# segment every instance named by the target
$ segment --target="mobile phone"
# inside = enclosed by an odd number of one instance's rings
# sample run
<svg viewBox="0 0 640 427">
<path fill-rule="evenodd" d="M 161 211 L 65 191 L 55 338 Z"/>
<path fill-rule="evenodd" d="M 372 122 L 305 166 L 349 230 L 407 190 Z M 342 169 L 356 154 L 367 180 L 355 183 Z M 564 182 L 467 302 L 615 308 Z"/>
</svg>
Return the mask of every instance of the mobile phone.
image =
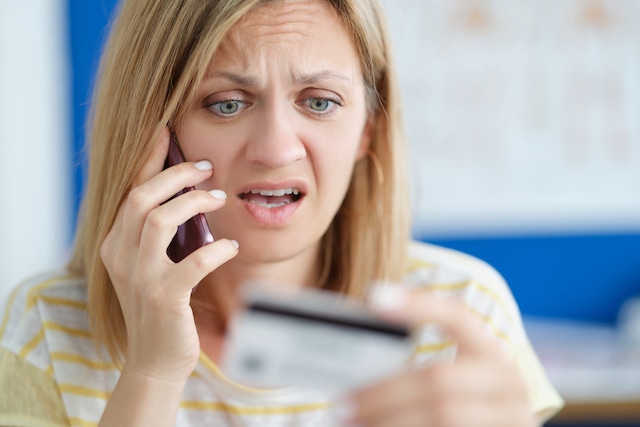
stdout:
<svg viewBox="0 0 640 427">
<path fill-rule="evenodd" d="M 167 253 L 170 259 L 175 262 L 179 262 L 194 251 L 199 248 L 214 241 L 208 223 L 204 214 L 200 213 L 178 226 L 177 231 L 167 249 Z M 173 134 L 171 134 L 168 154 L 165 162 L 164 169 L 185 161 L 184 157 L 177 140 Z M 187 187 L 177 193 L 167 201 L 171 200 L 187 192 L 195 189 L 195 187 Z"/>
<path fill-rule="evenodd" d="M 380 319 L 369 312 L 363 303 L 350 300 L 337 293 L 312 289 L 297 290 L 292 293 L 277 292 L 276 288 L 250 284 L 241 286 L 240 295 L 245 307 L 231 318 L 221 362 L 222 371 L 232 380 L 248 386 L 268 388 L 298 386 L 333 393 L 344 393 L 388 376 L 409 366 L 414 347 L 414 337 L 407 326 Z"/>
</svg>

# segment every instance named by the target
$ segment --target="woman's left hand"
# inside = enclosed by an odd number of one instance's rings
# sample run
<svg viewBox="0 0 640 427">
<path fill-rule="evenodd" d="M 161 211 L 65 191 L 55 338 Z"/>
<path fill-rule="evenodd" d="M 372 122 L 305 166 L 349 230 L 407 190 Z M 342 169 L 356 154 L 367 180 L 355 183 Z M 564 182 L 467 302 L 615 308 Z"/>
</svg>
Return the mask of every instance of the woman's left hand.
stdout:
<svg viewBox="0 0 640 427">
<path fill-rule="evenodd" d="M 461 303 L 451 300 L 422 294 L 409 296 L 399 289 L 384 287 L 381 292 L 374 293 L 373 307 L 381 316 L 413 325 L 429 323 L 439 325 L 457 344 L 457 355 L 454 363 L 438 363 L 409 370 L 355 393 L 352 397 L 353 415 L 349 423 L 359 426 L 393 427 L 416 426 L 443 427 L 531 427 L 539 425 L 533 413 L 525 383 L 496 336 L 489 333 L 479 319 L 472 316 Z"/>
</svg>

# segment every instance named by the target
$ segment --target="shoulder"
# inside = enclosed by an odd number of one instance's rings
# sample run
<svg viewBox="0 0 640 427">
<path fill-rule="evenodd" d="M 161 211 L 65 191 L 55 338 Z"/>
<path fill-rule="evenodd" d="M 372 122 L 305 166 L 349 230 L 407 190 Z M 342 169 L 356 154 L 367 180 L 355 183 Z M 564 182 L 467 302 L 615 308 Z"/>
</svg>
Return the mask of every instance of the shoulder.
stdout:
<svg viewBox="0 0 640 427">
<path fill-rule="evenodd" d="M 534 409 L 542 419 L 546 419 L 562 407 L 563 402 L 548 379 L 541 364 L 529 342 L 524 329 L 518 307 L 505 280 L 493 267 L 478 258 L 454 250 L 419 242 L 411 242 L 409 249 L 409 263 L 405 279 L 406 285 L 416 292 L 431 292 L 459 299 L 467 306 L 468 310 L 486 324 L 487 328 L 500 338 L 512 355 L 517 366 L 528 384 Z M 420 351 L 422 347 L 427 350 L 443 348 L 429 336 L 430 332 L 426 327 L 421 336 L 422 346 L 416 351 L 416 360 L 429 360 L 430 354 L 426 351 Z"/>
<path fill-rule="evenodd" d="M 0 346 L 20 356 L 41 369 L 45 369 L 50 362 L 40 343 L 44 344 L 47 329 L 60 329 L 60 325 L 72 323 L 77 327 L 85 323 L 86 315 L 86 283 L 84 279 L 71 276 L 64 271 L 42 274 L 29 279 L 17 286 L 0 312 Z"/>
<path fill-rule="evenodd" d="M 62 398 L 63 412 L 82 425 L 97 423 L 106 403 L 109 394 L 114 388 L 119 376 L 117 367 L 93 340 L 87 309 L 87 282 L 85 278 L 71 276 L 62 271 L 33 278 L 18 286 L 10 298 L 2 317 L 0 349 L 6 355 L 4 366 L 0 361 L 0 375 L 15 366 L 35 379 L 25 383 L 29 390 L 35 384 L 48 384 L 47 390 L 53 388 Z M 46 388 L 35 385 L 39 390 Z"/>
<path fill-rule="evenodd" d="M 495 333 L 510 344 L 520 343 L 525 337 L 519 310 L 508 285 L 500 273 L 486 262 L 468 254 L 435 245 L 413 241 L 408 248 L 409 260 L 404 283 L 414 291 L 421 292 L 432 292 L 442 296 L 453 297 L 460 300 L 466 305 L 470 312 L 480 318 Z"/>
<path fill-rule="evenodd" d="M 504 279 L 490 264 L 473 256 L 452 249 L 413 240 L 409 245 L 409 262 L 407 273 L 409 277 L 421 278 L 430 282 L 440 279 L 446 281 L 475 279 L 499 286 L 506 286 Z"/>
<path fill-rule="evenodd" d="M 65 270 L 44 273 L 27 279 L 18 285 L 11 294 L 3 309 L 5 313 L 15 311 L 27 311 L 32 308 L 38 299 L 59 296 L 74 300 L 86 300 L 86 279 L 70 275 Z"/>
<path fill-rule="evenodd" d="M 74 278 L 63 272 L 54 272 L 33 277 L 25 281 L 15 288 L 4 306 L 0 308 L 0 383 L 14 384 L 8 389 L 0 388 L 0 425 L 39 425 L 62 426 L 68 425 L 66 412 L 61 394 L 61 390 L 53 369 L 52 350 L 48 336 L 48 330 L 56 329 L 69 314 L 61 310 L 51 309 L 57 305 L 81 307 L 86 294 L 83 280 Z"/>
</svg>

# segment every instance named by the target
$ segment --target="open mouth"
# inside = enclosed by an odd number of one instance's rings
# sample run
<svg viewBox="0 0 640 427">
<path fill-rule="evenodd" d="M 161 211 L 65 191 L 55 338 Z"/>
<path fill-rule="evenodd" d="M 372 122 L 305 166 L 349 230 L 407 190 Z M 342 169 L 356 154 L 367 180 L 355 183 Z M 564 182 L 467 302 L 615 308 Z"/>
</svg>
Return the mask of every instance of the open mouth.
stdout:
<svg viewBox="0 0 640 427">
<path fill-rule="evenodd" d="M 268 208 L 277 208 L 296 202 L 302 198 L 303 196 L 297 187 L 289 187 L 287 188 L 271 190 L 261 189 L 253 189 L 238 195 L 239 198 L 249 203 Z"/>
</svg>

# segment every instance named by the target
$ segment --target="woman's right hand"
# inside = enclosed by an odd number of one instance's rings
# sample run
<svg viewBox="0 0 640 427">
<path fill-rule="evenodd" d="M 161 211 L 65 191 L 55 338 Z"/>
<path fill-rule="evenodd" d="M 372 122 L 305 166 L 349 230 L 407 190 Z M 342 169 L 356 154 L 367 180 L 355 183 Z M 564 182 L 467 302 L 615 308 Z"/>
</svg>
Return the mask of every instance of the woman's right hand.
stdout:
<svg viewBox="0 0 640 427">
<path fill-rule="evenodd" d="M 224 193 L 220 191 L 209 192 L 198 190 L 188 192 L 166 203 L 173 195 L 183 188 L 196 185 L 212 176 L 212 164 L 207 161 L 182 163 L 162 171 L 169 144 L 169 132 L 165 127 L 152 154 L 137 176 L 127 197 L 119 209 L 113 226 L 101 247 L 101 257 L 107 269 L 121 306 L 127 330 L 127 345 L 125 370 L 156 380 L 173 383 L 184 382 L 192 372 L 200 354 L 200 345 L 190 301 L 191 291 L 205 276 L 237 254 L 237 243 L 224 239 L 216 241 L 197 250 L 178 263 L 171 261 L 166 252 L 178 226 L 198 213 L 216 210 L 224 205 Z"/>
</svg>

